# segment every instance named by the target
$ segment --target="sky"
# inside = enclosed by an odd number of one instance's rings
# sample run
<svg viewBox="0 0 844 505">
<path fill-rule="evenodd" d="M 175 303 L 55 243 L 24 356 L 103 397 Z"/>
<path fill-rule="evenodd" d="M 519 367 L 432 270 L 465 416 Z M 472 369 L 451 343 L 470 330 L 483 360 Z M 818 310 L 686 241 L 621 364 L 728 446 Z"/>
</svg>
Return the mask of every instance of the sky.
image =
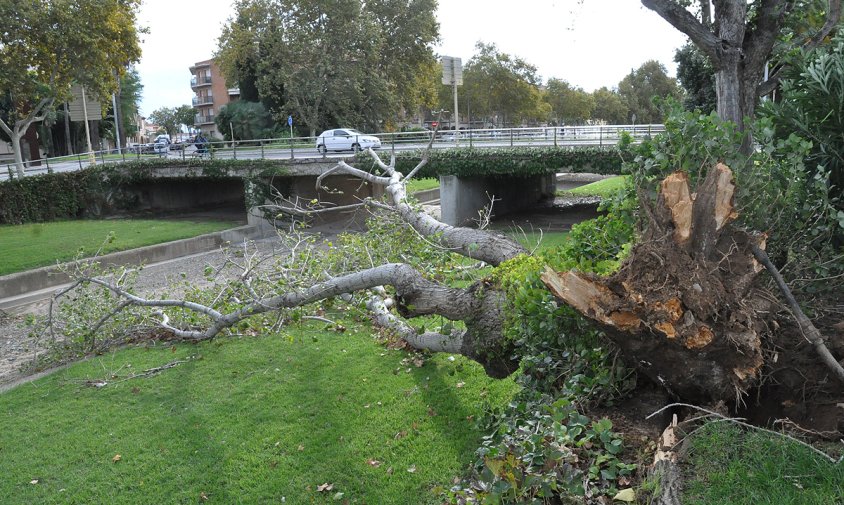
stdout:
<svg viewBox="0 0 844 505">
<path fill-rule="evenodd" d="M 542 79 L 560 78 L 589 91 L 605 86 L 614 88 L 622 78 L 647 60 L 655 59 L 664 64 L 670 75 L 675 75 L 674 51 L 685 42 L 685 37 L 636 0 L 439 0 L 438 16 L 441 42 L 435 48 L 436 54 L 461 58 L 464 64 L 472 57 L 476 42 L 494 43 L 501 52 L 520 57 L 537 67 Z M 223 26 L 234 13 L 231 0 L 204 0 L 197 2 L 182 0 L 144 0 L 138 17 L 141 25 L 148 28 L 149 33 L 142 35 L 142 58 L 137 67 L 144 87 L 140 114 L 147 115 L 161 107 L 174 107 L 190 103 L 192 95 L 188 66 L 213 56 Z"/>
</svg>

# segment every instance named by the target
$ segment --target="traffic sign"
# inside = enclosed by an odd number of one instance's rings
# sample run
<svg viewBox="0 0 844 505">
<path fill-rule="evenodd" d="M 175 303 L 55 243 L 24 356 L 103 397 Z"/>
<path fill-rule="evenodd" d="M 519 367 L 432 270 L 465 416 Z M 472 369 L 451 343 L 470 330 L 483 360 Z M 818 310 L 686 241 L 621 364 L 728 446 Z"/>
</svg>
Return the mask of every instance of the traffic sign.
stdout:
<svg viewBox="0 0 844 505">
<path fill-rule="evenodd" d="M 289 115 L 287 119 L 287 124 L 292 127 L 293 123 L 292 115 Z"/>
<path fill-rule="evenodd" d="M 443 56 L 441 59 L 442 73 L 443 71 L 442 83 L 445 85 L 463 85 L 462 68 L 462 59 L 448 56 Z"/>
</svg>

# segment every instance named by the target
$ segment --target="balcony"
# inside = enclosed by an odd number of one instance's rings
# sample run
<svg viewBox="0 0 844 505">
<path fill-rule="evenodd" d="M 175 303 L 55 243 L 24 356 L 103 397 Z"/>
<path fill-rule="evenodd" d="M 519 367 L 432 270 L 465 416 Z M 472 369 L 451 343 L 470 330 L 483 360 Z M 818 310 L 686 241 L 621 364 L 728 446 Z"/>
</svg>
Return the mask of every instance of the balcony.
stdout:
<svg viewBox="0 0 844 505">
<path fill-rule="evenodd" d="M 209 115 L 205 115 L 197 114 L 195 117 L 195 125 L 212 124 L 214 123 L 215 117 L 213 114 Z"/>
<path fill-rule="evenodd" d="M 194 88 L 207 85 L 211 85 L 212 81 L 211 77 L 206 75 L 207 76 L 193 76 L 191 79 L 191 87 Z"/>
<path fill-rule="evenodd" d="M 196 96 L 192 98 L 192 106 L 200 106 L 204 105 L 213 104 L 213 96 Z"/>
</svg>

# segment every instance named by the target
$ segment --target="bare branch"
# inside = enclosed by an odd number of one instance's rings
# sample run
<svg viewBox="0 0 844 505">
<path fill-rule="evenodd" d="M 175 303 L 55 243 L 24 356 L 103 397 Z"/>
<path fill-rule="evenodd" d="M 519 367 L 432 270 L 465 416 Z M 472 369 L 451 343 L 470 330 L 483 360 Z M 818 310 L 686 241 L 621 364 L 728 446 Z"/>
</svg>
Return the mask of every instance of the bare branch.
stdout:
<svg viewBox="0 0 844 505">
<path fill-rule="evenodd" d="M 717 46 L 719 41 L 716 36 L 684 7 L 674 0 L 641 0 L 642 5 L 655 12 L 677 29 L 688 36 L 697 46 L 713 63 L 717 68 L 718 64 Z"/>
<path fill-rule="evenodd" d="M 774 279 L 786 300 L 800 328 L 814 347 L 823 362 L 837 377 L 840 382 L 844 385 L 844 368 L 838 363 L 824 343 L 823 337 L 817 329 L 805 315 L 782 277 L 777 269 L 770 260 L 764 250 L 753 244 L 752 251 L 754 256 L 759 262 L 763 264 Z"/>
</svg>

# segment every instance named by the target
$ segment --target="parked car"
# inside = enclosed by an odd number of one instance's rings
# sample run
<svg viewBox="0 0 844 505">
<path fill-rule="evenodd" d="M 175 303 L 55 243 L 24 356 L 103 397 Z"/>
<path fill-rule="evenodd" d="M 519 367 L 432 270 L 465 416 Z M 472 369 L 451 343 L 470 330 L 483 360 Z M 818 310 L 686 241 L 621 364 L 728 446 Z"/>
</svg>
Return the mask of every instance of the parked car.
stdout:
<svg viewBox="0 0 844 505">
<path fill-rule="evenodd" d="M 378 149 L 382 146 L 380 139 L 374 136 L 365 134 L 354 129 L 342 128 L 344 129 L 334 129 L 325 131 L 320 134 L 316 141 L 316 147 L 320 153 L 324 153 L 328 151 L 358 151 L 369 148 Z"/>
<path fill-rule="evenodd" d="M 155 140 L 153 147 L 153 151 L 158 154 L 165 154 L 170 150 L 170 146 L 171 142 L 169 136 L 159 135 Z"/>
</svg>

